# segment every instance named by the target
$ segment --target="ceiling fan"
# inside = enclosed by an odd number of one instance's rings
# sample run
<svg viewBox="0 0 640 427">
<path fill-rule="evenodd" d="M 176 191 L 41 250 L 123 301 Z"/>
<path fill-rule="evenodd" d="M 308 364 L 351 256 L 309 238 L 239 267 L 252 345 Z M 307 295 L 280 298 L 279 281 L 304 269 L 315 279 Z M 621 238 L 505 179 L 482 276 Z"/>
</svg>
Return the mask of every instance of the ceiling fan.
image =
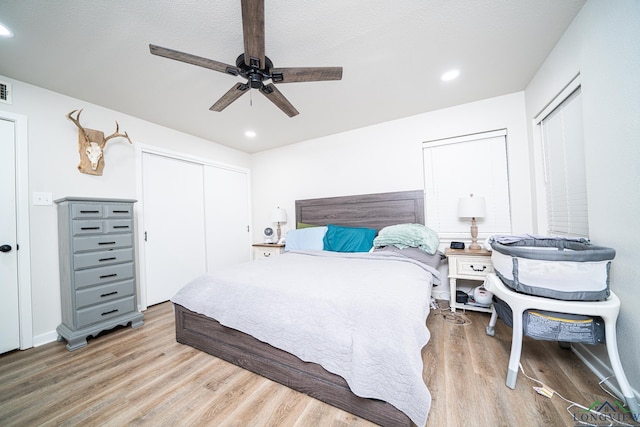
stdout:
<svg viewBox="0 0 640 427">
<path fill-rule="evenodd" d="M 217 101 L 209 109 L 220 112 L 250 89 L 257 89 L 286 114 L 291 118 L 299 113 L 274 84 L 300 82 L 342 80 L 342 67 L 310 67 L 274 68 L 272 62 L 265 54 L 264 7 L 264 0 L 241 0 L 243 26 L 244 52 L 237 57 L 235 66 L 209 59 L 151 44 L 149 46 L 152 54 L 210 69 L 235 76 L 239 75 L 247 79 L 246 83 L 237 83 Z M 265 84 L 270 79 L 271 83 Z"/>
</svg>

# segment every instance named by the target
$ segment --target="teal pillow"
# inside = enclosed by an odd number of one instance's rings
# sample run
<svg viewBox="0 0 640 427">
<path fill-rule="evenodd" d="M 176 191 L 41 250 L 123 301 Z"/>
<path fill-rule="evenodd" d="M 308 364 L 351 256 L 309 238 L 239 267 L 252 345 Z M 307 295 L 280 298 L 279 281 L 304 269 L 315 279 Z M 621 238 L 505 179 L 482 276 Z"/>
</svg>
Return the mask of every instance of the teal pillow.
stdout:
<svg viewBox="0 0 640 427">
<path fill-rule="evenodd" d="M 327 231 L 323 239 L 324 250 L 338 252 L 367 252 L 371 250 L 376 233 L 375 229 L 352 227 L 346 227 L 329 224 Z"/>
</svg>

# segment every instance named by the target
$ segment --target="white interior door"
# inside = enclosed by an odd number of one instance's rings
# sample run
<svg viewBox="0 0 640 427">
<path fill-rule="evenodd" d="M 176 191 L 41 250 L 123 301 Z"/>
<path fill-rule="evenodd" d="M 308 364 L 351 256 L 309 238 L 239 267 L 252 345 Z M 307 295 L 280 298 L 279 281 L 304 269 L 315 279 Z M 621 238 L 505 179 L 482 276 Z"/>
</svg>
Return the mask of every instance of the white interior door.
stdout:
<svg viewBox="0 0 640 427">
<path fill-rule="evenodd" d="M 15 165 L 15 124 L 11 121 L 0 119 L 0 202 L 0 269 L 0 354 L 20 347 L 20 337 L 17 252 L 16 248 L 17 240 L 17 235 Z"/>
<path fill-rule="evenodd" d="M 211 166 L 205 166 L 205 202 L 207 245 L 207 261 L 208 271 L 212 271 L 218 268 L 237 263 L 250 260 L 251 252 L 249 226 L 250 222 L 249 210 L 248 176 L 246 172 Z"/>
<path fill-rule="evenodd" d="M 142 203 L 144 231 L 144 262 L 146 297 L 146 305 L 152 305 L 169 300 L 181 287 L 194 278 L 206 272 L 206 258 L 203 186 L 203 165 L 191 162 L 149 153 L 143 153 L 142 161 L 143 175 L 142 183 L 143 197 Z"/>
</svg>

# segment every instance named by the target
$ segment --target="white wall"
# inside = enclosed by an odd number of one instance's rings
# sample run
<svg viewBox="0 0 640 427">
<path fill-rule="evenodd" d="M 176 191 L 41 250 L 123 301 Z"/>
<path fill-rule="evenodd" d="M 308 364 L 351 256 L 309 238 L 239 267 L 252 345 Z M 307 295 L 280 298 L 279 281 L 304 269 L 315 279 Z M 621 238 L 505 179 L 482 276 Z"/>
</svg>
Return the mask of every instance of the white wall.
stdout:
<svg viewBox="0 0 640 427">
<path fill-rule="evenodd" d="M 622 304 L 618 324 L 618 345 L 624 369 L 633 388 L 640 391 L 640 364 L 637 359 L 640 352 L 640 311 L 637 307 L 640 300 L 640 287 L 638 283 L 640 275 L 640 228 L 637 223 L 640 215 L 640 100 L 640 2 L 636 0 L 590 0 L 585 5 L 525 90 L 530 140 L 534 140 L 532 120 L 542 109 L 577 73 L 581 73 L 583 107 L 590 238 L 593 243 L 614 248 L 617 253 L 611 269 L 611 288 L 620 297 Z M 602 345 L 588 349 L 604 362 L 609 363 Z M 580 347 L 579 351 L 585 353 L 588 347 Z"/>
<path fill-rule="evenodd" d="M 260 242 L 263 228 L 270 225 L 270 211 L 278 206 L 286 209 L 290 218 L 285 228 L 295 228 L 295 200 L 311 198 L 420 189 L 424 188 L 423 175 L 422 142 L 505 128 L 507 132 L 513 232 L 530 232 L 532 227 L 529 162 L 524 103 L 524 93 L 520 92 L 422 114 L 259 153 L 252 155 L 253 239 Z M 472 180 L 475 173 L 480 173 L 491 165 L 478 164 L 475 171 L 456 171 L 454 163 L 451 167 L 451 179 Z"/>
<path fill-rule="evenodd" d="M 83 126 L 104 131 L 107 136 L 115 131 L 115 120 L 119 123 L 121 132 L 127 132 L 134 144 L 142 143 L 217 162 L 248 168 L 250 163 L 250 155 L 226 147 L 95 105 L 14 80 L 0 77 L 13 85 L 13 105 L 0 104 L 0 111 L 28 116 L 29 174 L 29 192 L 51 192 L 54 199 L 70 196 L 84 196 L 141 199 L 136 190 L 137 176 L 134 147 L 121 138 L 115 138 L 108 142 L 105 151 L 105 166 L 103 177 L 91 176 L 78 172 L 79 155 L 77 150 L 78 130 L 73 123 L 66 119 L 65 115 L 74 109 L 85 108 L 80 119 Z M 30 232 L 33 328 L 34 345 L 49 340 L 61 320 L 57 236 L 57 214 L 54 206 L 30 206 Z"/>
</svg>

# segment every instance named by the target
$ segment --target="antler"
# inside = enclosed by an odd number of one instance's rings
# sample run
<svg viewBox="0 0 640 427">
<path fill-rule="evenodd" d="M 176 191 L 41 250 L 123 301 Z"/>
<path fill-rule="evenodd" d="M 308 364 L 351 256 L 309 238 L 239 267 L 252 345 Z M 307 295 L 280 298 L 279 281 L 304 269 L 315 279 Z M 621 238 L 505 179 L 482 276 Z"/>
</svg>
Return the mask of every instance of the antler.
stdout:
<svg viewBox="0 0 640 427">
<path fill-rule="evenodd" d="M 131 145 L 132 143 L 126 131 L 124 134 L 119 133 L 119 125 L 117 121 L 116 122 L 116 129 L 114 133 L 104 138 L 104 141 L 102 145 L 104 147 L 109 139 L 116 137 L 122 137 L 126 138 L 129 142 Z"/>
<path fill-rule="evenodd" d="M 86 130 L 84 128 L 80 123 L 79 118 L 80 120 L 80 115 L 83 110 L 81 109 L 79 110 L 74 110 L 66 115 L 66 118 L 73 122 L 80 130 L 84 136 L 87 141 L 89 141 L 88 135 Z M 76 117 L 75 118 L 71 115 L 77 111 L 78 112 Z"/>
</svg>

